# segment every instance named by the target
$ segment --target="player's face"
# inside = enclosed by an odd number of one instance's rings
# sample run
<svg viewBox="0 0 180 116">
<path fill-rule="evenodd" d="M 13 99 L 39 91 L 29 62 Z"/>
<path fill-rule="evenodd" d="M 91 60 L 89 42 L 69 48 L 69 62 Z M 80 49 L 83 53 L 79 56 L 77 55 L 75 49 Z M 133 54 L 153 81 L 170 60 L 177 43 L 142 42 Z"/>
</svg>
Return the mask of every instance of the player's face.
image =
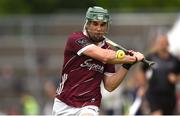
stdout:
<svg viewBox="0 0 180 116">
<path fill-rule="evenodd" d="M 156 43 L 159 51 L 162 51 L 167 52 L 168 50 L 169 45 L 168 41 L 167 36 L 161 36 L 157 39 L 157 43 Z"/>
<path fill-rule="evenodd" d="M 91 38 L 95 39 L 97 39 L 92 41 L 96 41 L 99 42 L 103 40 L 101 40 L 107 31 L 107 26 L 108 28 L 107 23 L 108 22 L 96 21 L 92 21 L 88 23 L 87 26 L 87 30 Z"/>
</svg>

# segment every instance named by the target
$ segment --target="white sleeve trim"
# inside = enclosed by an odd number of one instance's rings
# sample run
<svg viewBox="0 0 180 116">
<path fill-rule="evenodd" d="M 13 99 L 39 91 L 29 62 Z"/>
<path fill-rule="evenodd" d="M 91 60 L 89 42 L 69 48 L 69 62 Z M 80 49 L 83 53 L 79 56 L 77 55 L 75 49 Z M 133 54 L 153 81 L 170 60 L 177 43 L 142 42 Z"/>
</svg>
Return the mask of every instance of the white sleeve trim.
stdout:
<svg viewBox="0 0 180 116">
<path fill-rule="evenodd" d="M 96 46 L 93 44 L 89 44 L 91 45 L 88 45 L 79 50 L 77 53 L 79 56 L 87 49 L 93 46 Z"/>
</svg>

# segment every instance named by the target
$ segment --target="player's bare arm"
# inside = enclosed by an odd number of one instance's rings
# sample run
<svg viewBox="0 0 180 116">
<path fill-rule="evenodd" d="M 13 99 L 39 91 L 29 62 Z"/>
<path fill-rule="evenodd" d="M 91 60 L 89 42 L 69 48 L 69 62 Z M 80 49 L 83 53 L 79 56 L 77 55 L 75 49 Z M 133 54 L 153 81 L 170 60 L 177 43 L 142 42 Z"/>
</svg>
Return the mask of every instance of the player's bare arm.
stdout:
<svg viewBox="0 0 180 116">
<path fill-rule="evenodd" d="M 92 46 L 94 47 L 91 47 L 84 51 L 83 54 L 91 57 L 98 60 L 106 63 L 115 64 L 119 64 L 126 63 L 135 62 L 136 60 L 136 59 L 135 55 L 131 56 L 129 55 L 125 55 L 124 58 L 118 59 L 116 56 L 116 51 L 115 51 L 108 49 L 103 49 L 97 46 Z"/>
<path fill-rule="evenodd" d="M 121 67 L 117 72 L 112 74 L 111 76 L 107 75 L 106 74 L 103 80 L 104 87 L 107 91 L 111 92 L 117 88 L 121 83 L 124 79 L 128 71 L 129 70 L 124 69 L 126 68 Z"/>
<path fill-rule="evenodd" d="M 133 56 L 125 55 L 126 56 L 122 59 L 117 59 L 116 56 L 116 51 L 111 50 L 107 49 L 103 49 L 97 46 L 92 46 L 94 47 L 91 47 L 86 50 L 85 50 L 83 54 L 84 54 L 91 57 L 107 63 L 113 63 L 117 64 L 124 63 L 135 62 L 137 59 L 137 61 L 141 61 L 144 57 L 144 55 L 138 52 L 133 52 L 134 55 Z M 106 75 L 103 80 L 104 86 L 106 90 L 110 92 L 116 89 L 121 83 L 124 79 L 128 71 L 128 70 L 122 67 L 117 71 L 117 72 L 111 75 Z"/>
<path fill-rule="evenodd" d="M 104 86 L 106 90 L 110 92 L 116 89 L 121 83 L 124 79 L 128 71 L 126 68 L 122 67 L 117 71 L 117 72 L 111 75 L 105 75 L 104 79 L 103 80 Z M 144 55 L 138 52 L 133 52 L 134 55 L 133 56 L 137 58 L 137 62 L 141 61 L 144 57 Z"/>
</svg>

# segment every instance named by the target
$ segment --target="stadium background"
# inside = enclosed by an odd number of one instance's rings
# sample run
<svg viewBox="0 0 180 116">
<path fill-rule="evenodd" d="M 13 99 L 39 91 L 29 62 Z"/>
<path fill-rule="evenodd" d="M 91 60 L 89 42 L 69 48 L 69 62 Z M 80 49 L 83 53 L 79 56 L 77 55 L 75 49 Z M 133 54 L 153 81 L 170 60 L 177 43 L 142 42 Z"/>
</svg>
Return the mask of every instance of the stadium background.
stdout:
<svg viewBox="0 0 180 116">
<path fill-rule="evenodd" d="M 74 1 L 56 0 L 47 0 L 43 1 L 29 0 L 20 0 L 16 1 L 8 0 L 1 0 L 0 3 L 0 75 L 0 114 L 50 114 L 52 105 L 54 92 L 57 85 L 61 70 L 63 59 L 63 51 L 66 40 L 69 34 L 75 31 L 81 31 L 84 25 L 86 9 L 90 6 L 99 5 L 108 9 L 112 17 L 112 21 L 108 37 L 127 48 L 136 50 L 146 54 L 148 52 L 152 33 L 158 28 L 169 30 L 172 28 L 179 15 L 179 7 L 180 2 L 177 0 L 171 1 L 151 0 L 147 1 L 139 0 L 135 2 L 132 0 L 111 0 L 111 3 L 107 0 L 88 1 L 78 0 Z M 116 114 L 122 114 L 126 113 L 124 104 L 132 104 L 132 99 L 127 94 L 123 94 L 125 89 L 133 88 L 133 84 L 128 77 L 125 82 L 114 92 L 107 95 L 104 92 L 103 106 L 104 110 L 110 108 L 114 109 Z M 130 73 L 127 77 L 133 76 Z"/>
</svg>

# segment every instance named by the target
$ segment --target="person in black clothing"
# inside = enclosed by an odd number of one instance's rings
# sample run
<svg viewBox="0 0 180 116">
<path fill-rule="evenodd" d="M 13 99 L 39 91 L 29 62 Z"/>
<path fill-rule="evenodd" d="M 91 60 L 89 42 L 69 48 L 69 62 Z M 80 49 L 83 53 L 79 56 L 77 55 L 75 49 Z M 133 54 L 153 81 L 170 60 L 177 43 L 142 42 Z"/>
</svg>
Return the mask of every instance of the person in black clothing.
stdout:
<svg viewBox="0 0 180 116">
<path fill-rule="evenodd" d="M 154 42 L 154 48 L 153 52 L 146 56 L 148 57 L 145 57 L 149 60 L 155 61 L 157 63 L 151 67 L 145 66 L 147 65 L 142 64 L 141 69 L 142 74 L 145 79 L 147 84 L 146 97 L 147 101 L 148 101 L 152 116 L 153 115 L 169 115 L 173 114 L 176 106 L 176 92 L 175 87 L 176 81 L 177 83 L 179 79 L 180 67 L 180 61 L 168 51 L 168 44 L 169 46 L 168 40 L 166 34 L 162 34 L 157 36 Z"/>
</svg>

